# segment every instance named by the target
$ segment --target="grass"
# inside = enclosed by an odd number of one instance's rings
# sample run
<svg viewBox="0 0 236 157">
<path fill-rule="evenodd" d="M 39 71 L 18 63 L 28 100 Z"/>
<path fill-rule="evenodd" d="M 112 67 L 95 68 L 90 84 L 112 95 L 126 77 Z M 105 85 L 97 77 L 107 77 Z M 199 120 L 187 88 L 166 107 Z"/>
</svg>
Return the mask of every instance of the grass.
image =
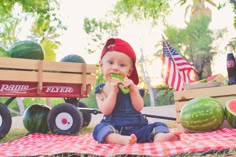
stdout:
<svg viewBox="0 0 236 157">
<path fill-rule="evenodd" d="M 23 137 L 28 134 L 27 130 L 23 128 L 13 128 L 15 129 L 11 129 L 9 133 L 2 139 L 0 139 L 0 143 L 3 143 L 12 141 Z M 80 134 L 83 134 L 92 132 L 92 128 L 84 128 L 80 130 Z"/>
<path fill-rule="evenodd" d="M 20 138 L 25 136 L 28 132 L 23 128 L 14 128 L 16 129 L 11 129 L 10 131 L 4 138 L 0 139 L 0 143 L 3 143 L 12 141 Z"/>
<path fill-rule="evenodd" d="M 235 157 L 236 155 L 236 149 L 232 149 L 232 150 L 221 151 L 215 152 L 209 152 L 193 153 L 181 155 L 172 156 L 175 157 L 227 157 Z M 11 129 L 10 131 L 4 138 L 0 140 L 0 143 L 3 143 L 12 141 L 23 137 L 28 134 L 27 130 L 23 128 L 13 128 L 15 129 Z M 67 154 L 59 154 L 51 156 L 44 156 L 47 157 L 75 157 L 79 156 L 84 157 L 99 157 L 95 155 L 86 155 L 80 154 L 82 155 L 70 153 L 65 153 Z M 93 128 L 85 128 L 81 129 L 79 134 L 82 134 L 91 133 Z M 171 122 L 167 124 L 169 125 L 168 126 L 172 128 L 176 127 L 176 123 L 172 122 Z M 130 155 L 118 155 L 120 156 L 115 156 L 118 157 L 130 157 Z M 134 155 L 131 157 L 144 157 L 142 156 Z"/>
</svg>

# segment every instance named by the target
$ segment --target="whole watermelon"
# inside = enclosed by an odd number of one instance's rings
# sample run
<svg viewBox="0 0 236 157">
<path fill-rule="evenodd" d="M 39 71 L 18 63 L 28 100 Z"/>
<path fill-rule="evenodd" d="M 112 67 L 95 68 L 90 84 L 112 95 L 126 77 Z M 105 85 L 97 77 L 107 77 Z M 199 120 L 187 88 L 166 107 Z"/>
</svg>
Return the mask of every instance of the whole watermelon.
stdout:
<svg viewBox="0 0 236 157">
<path fill-rule="evenodd" d="M 195 98 L 185 103 L 180 113 L 180 120 L 183 127 L 186 131 L 194 133 L 195 132 L 207 132 L 216 130 L 220 127 L 223 122 L 225 117 L 224 114 L 224 109 L 221 103 L 214 99 L 215 98 L 205 97 L 198 97 L 200 98 Z"/>
<path fill-rule="evenodd" d="M 232 128 L 236 128 L 236 99 L 231 99 L 233 100 L 229 100 L 226 102 L 225 109 L 226 118 L 229 124 L 230 124 Z"/>
<path fill-rule="evenodd" d="M 47 106 L 45 105 L 36 104 L 29 106 L 25 111 L 23 117 L 23 121 L 24 127 L 29 131 L 27 132 L 34 133 L 46 133 L 50 130 L 49 129 L 47 125 L 47 117 L 50 110 L 51 109 Z"/>
<path fill-rule="evenodd" d="M 74 54 L 70 54 L 65 56 L 59 61 L 64 62 L 72 62 L 81 63 L 85 63 L 85 61 L 80 55 Z"/>
<path fill-rule="evenodd" d="M 44 58 L 44 53 L 43 49 L 40 44 L 34 41 L 27 40 L 25 41 L 21 41 L 17 42 L 13 45 L 12 45 L 8 51 L 10 55 L 10 57 L 15 58 L 33 59 L 38 60 L 43 60 Z"/>
</svg>

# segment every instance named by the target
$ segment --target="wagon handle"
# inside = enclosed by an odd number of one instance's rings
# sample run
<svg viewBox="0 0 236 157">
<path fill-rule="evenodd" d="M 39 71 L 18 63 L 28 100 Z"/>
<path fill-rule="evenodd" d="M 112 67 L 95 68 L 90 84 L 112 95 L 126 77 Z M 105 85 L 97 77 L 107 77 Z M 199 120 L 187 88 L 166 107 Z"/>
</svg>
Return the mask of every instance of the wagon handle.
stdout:
<svg viewBox="0 0 236 157">
<path fill-rule="evenodd" d="M 153 115 L 149 114 L 143 114 L 144 116 L 152 118 L 156 118 L 160 119 L 171 120 L 176 121 L 176 118 L 172 117 L 162 116 Z M 88 112 L 96 115 L 97 114 L 103 113 L 97 109 L 90 108 L 86 108 L 78 107 L 79 110 Z"/>
</svg>

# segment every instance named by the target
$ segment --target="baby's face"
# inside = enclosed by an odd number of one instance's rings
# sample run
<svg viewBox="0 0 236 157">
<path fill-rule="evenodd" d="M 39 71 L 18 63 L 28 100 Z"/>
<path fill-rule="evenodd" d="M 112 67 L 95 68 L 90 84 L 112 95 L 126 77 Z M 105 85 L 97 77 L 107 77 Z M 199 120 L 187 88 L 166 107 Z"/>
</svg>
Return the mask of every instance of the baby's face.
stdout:
<svg viewBox="0 0 236 157">
<path fill-rule="evenodd" d="M 110 51 L 105 54 L 100 62 L 100 66 L 102 69 L 104 75 L 107 80 L 109 80 L 111 79 L 110 74 L 113 73 L 119 74 L 123 76 L 123 77 L 127 77 L 132 73 L 133 67 L 133 60 L 127 55 L 123 53 L 115 51 Z"/>
</svg>

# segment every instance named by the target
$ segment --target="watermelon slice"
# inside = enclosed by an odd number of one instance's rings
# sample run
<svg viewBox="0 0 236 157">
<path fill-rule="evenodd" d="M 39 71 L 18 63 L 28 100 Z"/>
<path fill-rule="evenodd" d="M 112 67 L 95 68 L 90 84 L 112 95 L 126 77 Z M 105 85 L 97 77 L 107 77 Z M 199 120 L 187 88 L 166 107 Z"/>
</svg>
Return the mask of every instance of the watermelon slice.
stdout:
<svg viewBox="0 0 236 157">
<path fill-rule="evenodd" d="M 123 84 L 120 84 L 118 85 L 120 89 L 124 94 L 128 94 L 130 91 L 130 89 L 123 86 Z M 124 80 L 124 78 L 119 74 L 112 73 L 109 75 L 113 78 L 117 78 L 121 80 Z"/>
<path fill-rule="evenodd" d="M 230 124 L 232 128 L 236 128 L 236 99 L 233 99 L 228 101 L 227 100 L 225 108 L 226 118 L 229 123 Z"/>
<path fill-rule="evenodd" d="M 207 77 L 207 82 L 224 82 L 225 81 L 225 77 L 221 74 L 217 74 Z"/>
</svg>

